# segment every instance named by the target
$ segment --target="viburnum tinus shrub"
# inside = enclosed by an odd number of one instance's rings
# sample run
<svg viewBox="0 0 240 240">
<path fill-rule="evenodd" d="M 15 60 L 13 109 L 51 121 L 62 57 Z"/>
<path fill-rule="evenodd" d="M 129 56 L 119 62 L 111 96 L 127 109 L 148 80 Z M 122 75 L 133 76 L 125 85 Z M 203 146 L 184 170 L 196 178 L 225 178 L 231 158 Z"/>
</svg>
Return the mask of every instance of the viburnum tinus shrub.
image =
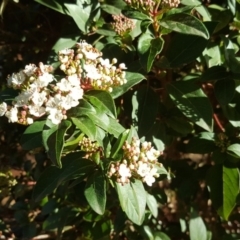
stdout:
<svg viewBox="0 0 240 240">
<path fill-rule="evenodd" d="M 190 239 L 239 239 L 239 233 L 229 233 L 221 224 L 230 226 L 238 217 L 236 206 L 239 202 L 239 115 L 239 68 L 239 5 L 238 1 L 202 2 L 193 0 L 171 1 L 137 1 L 133 0 L 79 1 L 74 2 L 53 0 L 48 2 L 39 0 L 37 2 L 61 13 L 68 22 L 62 30 L 67 34 L 58 39 L 54 46 L 46 64 L 28 64 L 24 69 L 7 77 L 7 86 L 1 94 L 2 102 L 0 106 L 1 116 L 6 117 L 10 123 L 26 124 L 26 129 L 21 139 L 22 147 L 27 150 L 38 149 L 43 146 L 53 166 L 46 162 L 46 167 L 36 182 L 33 192 L 33 199 L 41 205 L 43 214 L 48 215 L 42 225 L 43 232 L 58 229 L 58 237 L 69 227 L 76 238 L 87 239 Z M 53 206 L 54 211 L 45 210 Z"/>
</svg>

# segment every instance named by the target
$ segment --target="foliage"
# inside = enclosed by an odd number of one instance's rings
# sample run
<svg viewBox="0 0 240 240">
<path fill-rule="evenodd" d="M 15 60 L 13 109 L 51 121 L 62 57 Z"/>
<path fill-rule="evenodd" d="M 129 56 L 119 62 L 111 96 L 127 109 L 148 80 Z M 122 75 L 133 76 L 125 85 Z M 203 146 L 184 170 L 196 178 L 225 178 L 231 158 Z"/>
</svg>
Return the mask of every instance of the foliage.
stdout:
<svg viewBox="0 0 240 240">
<path fill-rule="evenodd" d="M 239 60 L 240 30 L 240 2 L 233 0 L 217 2 L 190 0 L 161 0 L 157 1 L 119 0 L 34 0 L 10 0 L 1 2 L 1 56 L 0 129 L 1 133 L 0 186 L 1 209 L 0 232 L 6 239 L 35 239 L 39 237 L 49 239 L 147 239 L 151 240 L 185 239 L 198 240 L 239 239 L 239 221 L 240 105 L 240 64 Z"/>
</svg>

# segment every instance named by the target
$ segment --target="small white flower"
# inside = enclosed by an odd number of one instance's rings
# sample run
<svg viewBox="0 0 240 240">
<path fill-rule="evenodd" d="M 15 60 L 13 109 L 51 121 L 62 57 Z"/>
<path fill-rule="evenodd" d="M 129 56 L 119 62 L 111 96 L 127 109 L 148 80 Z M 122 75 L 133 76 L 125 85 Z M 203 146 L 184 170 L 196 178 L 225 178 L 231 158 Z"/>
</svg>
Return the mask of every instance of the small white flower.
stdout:
<svg viewBox="0 0 240 240">
<path fill-rule="evenodd" d="M 110 60 L 108 59 L 99 58 L 99 61 L 101 65 L 107 68 L 110 68 L 111 66 Z"/>
<path fill-rule="evenodd" d="M 85 55 L 86 59 L 91 60 L 95 60 L 101 55 L 97 52 L 94 52 L 83 50 L 82 49 L 82 53 Z"/>
<path fill-rule="evenodd" d="M 122 69 L 127 69 L 126 65 L 124 63 L 120 63 L 122 64 L 119 64 L 119 68 Z"/>
<path fill-rule="evenodd" d="M 73 49 L 64 49 L 59 51 L 59 55 L 73 55 L 74 53 Z"/>
<path fill-rule="evenodd" d="M 31 100 L 32 100 L 33 103 L 38 106 L 42 106 L 43 104 L 47 99 L 47 92 L 45 91 L 41 91 L 43 92 L 35 92 Z"/>
<path fill-rule="evenodd" d="M 72 86 L 74 86 L 79 87 L 80 85 L 80 80 L 76 74 L 72 74 L 74 75 L 67 76 L 69 77 L 67 78 L 71 85 Z"/>
<path fill-rule="evenodd" d="M 129 168 L 124 164 L 120 164 L 118 171 L 119 174 L 121 178 L 121 182 L 126 182 L 126 181 L 130 176 L 131 178 L 131 173 Z"/>
<path fill-rule="evenodd" d="M 153 186 L 151 185 L 155 182 L 155 178 L 150 174 L 149 174 L 145 176 L 143 180 L 144 180 L 144 183 L 145 181 L 148 186 Z"/>
<path fill-rule="evenodd" d="M 29 108 L 29 113 L 34 116 L 36 117 L 40 117 L 44 115 L 46 112 L 45 108 L 41 106 L 35 105 L 30 105 L 28 106 Z"/>
<path fill-rule="evenodd" d="M 26 76 L 23 71 L 18 72 L 20 73 L 13 73 L 12 76 L 9 77 L 7 81 L 8 82 L 8 86 L 11 87 L 13 86 L 14 87 L 21 85 L 26 79 Z"/>
<path fill-rule="evenodd" d="M 157 159 L 157 158 L 160 154 L 159 151 L 158 151 L 153 148 L 150 149 L 150 150 L 146 152 L 146 155 L 149 161 L 153 161 Z"/>
<path fill-rule="evenodd" d="M 137 171 L 137 172 L 141 177 L 145 177 L 146 175 L 150 173 L 150 168 L 147 163 L 144 163 L 140 164 L 140 165 Z"/>
<path fill-rule="evenodd" d="M 47 72 L 45 72 L 37 78 L 35 84 L 40 88 L 42 88 L 48 86 L 48 84 L 54 80 L 54 79 L 53 75 Z"/>
<path fill-rule="evenodd" d="M 12 108 L 8 111 L 6 112 L 5 116 L 8 118 L 9 122 L 14 122 L 12 123 L 17 122 L 18 122 L 18 109 L 15 107 Z"/>
<path fill-rule="evenodd" d="M 30 90 L 22 92 L 16 97 L 15 96 L 14 105 L 17 107 L 21 107 L 25 106 L 29 104 L 29 100 L 31 99 L 34 94 L 34 91 Z"/>
<path fill-rule="evenodd" d="M 62 78 L 64 79 L 60 79 L 62 80 L 56 84 L 60 91 L 66 92 L 70 91 L 72 87 L 69 81 L 65 78 Z"/>
<path fill-rule="evenodd" d="M 96 67 L 97 66 L 95 66 L 91 64 L 86 64 L 84 65 L 84 69 L 86 72 L 86 77 L 92 79 L 92 80 L 96 80 L 100 79 L 102 75 L 101 75 Z"/>
<path fill-rule="evenodd" d="M 4 102 L 0 104 L 0 116 L 2 116 L 6 113 L 7 109 L 7 104 Z"/>
<path fill-rule="evenodd" d="M 33 118 L 29 118 L 29 116 L 26 120 L 26 123 L 29 125 L 33 123 L 34 122 Z"/>
<path fill-rule="evenodd" d="M 54 109 L 50 112 L 50 116 L 49 114 L 48 119 L 49 119 L 53 122 L 52 123 L 57 125 L 58 124 L 63 120 L 64 116 L 61 111 L 57 110 L 58 109 Z"/>
<path fill-rule="evenodd" d="M 32 64 L 28 64 L 30 65 L 26 65 L 24 70 L 23 71 L 28 77 L 33 75 L 37 69 L 36 65 Z"/>
</svg>

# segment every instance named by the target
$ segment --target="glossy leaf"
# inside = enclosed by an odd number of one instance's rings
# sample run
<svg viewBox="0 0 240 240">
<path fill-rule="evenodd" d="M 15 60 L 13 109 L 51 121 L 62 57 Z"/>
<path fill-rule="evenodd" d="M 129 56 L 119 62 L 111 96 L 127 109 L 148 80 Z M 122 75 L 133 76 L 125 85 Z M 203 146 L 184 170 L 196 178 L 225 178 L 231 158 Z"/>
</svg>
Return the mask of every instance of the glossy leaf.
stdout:
<svg viewBox="0 0 240 240">
<path fill-rule="evenodd" d="M 90 90 L 92 91 L 88 91 L 84 96 L 86 98 L 87 98 L 90 103 L 100 111 L 107 114 L 112 117 L 115 118 L 116 116 L 116 110 L 114 102 L 111 96 L 108 92 L 99 90 Z"/>
<path fill-rule="evenodd" d="M 195 17 L 189 14 L 183 13 L 176 13 L 178 14 L 173 14 L 166 17 L 160 20 L 160 25 L 166 28 L 180 33 L 192 35 L 200 36 L 206 39 L 210 38 L 209 37 L 209 34 L 207 30 L 207 29 L 202 22 Z"/>
<path fill-rule="evenodd" d="M 223 212 L 222 217 L 226 220 L 228 220 L 230 214 L 234 208 L 236 204 L 236 199 L 239 192 L 239 172 L 238 168 L 229 168 L 223 167 Z"/>
<path fill-rule="evenodd" d="M 89 118 L 85 116 L 77 118 L 71 118 L 72 121 L 74 125 L 90 138 L 93 142 L 95 140 L 96 134 L 96 127 L 93 121 Z"/>
<path fill-rule="evenodd" d="M 171 240 L 169 236 L 163 232 L 158 231 L 154 233 L 154 240 Z"/>
<path fill-rule="evenodd" d="M 219 80 L 215 83 L 214 88 L 215 95 L 218 101 L 221 105 L 225 105 L 229 103 L 230 103 L 234 96 L 235 92 L 235 81 L 232 79 L 227 79 L 223 80 Z"/>
<path fill-rule="evenodd" d="M 144 33 L 139 37 L 138 44 L 137 48 L 139 53 L 142 54 L 146 53 L 150 48 L 151 44 L 151 39 L 152 41 L 153 37 L 150 33 Z"/>
<path fill-rule="evenodd" d="M 215 143 L 215 139 L 214 136 L 216 136 L 212 133 L 207 132 L 203 132 L 192 138 L 191 138 L 186 147 L 186 151 L 192 153 L 200 153 L 198 154 L 210 153 L 215 150 L 217 149 L 217 147 Z"/>
<path fill-rule="evenodd" d="M 208 236 L 206 227 L 201 217 L 194 211 L 190 214 L 189 228 L 190 238 L 190 240 L 208 240 Z"/>
<path fill-rule="evenodd" d="M 133 94 L 132 101 L 133 106 L 132 113 L 132 118 L 135 126 L 137 126 L 139 136 L 141 137 L 147 133 L 151 128 L 156 118 L 158 111 L 159 102 L 158 101 L 158 97 L 154 91 L 150 88 L 144 86 L 140 88 Z"/>
<path fill-rule="evenodd" d="M 213 126 L 212 113 L 212 108 L 208 98 L 197 84 L 193 81 L 182 81 L 180 82 L 176 82 L 168 84 L 167 88 L 170 96 L 177 108 L 179 108 L 185 116 L 189 118 L 191 121 L 204 129 L 208 131 L 212 131 Z"/>
<path fill-rule="evenodd" d="M 155 196 L 148 193 L 146 193 L 147 195 L 147 205 L 150 210 L 152 215 L 153 215 L 156 219 L 158 215 L 158 204 L 156 198 L 154 197 Z"/>
<path fill-rule="evenodd" d="M 23 149 L 28 150 L 43 146 L 42 145 L 42 132 L 45 122 L 46 121 L 37 121 L 39 122 L 35 122 L 26 129 L 23 134 L 21 138 L 20 143 Z"/>
<path fill-rule="evenodd" d="M 147 72 L 149 72 L 151 70 L 153 62 L 154 62 L 155 58 L 157 55 L 158 54 L 162 51 L 164 43 L 164 40 L 161 38 L 154 38 L 151 42 L 150 49 L 147 61 Z"/>
<path fill-rule="evenodd" d="M 112 134 L 116 137 L 118 137 L 125 129 L 120 125 L 116 119 L 109 117 L 106 114 L 98 112 L 100 113 L 95 114 L 97 115 L 90 113 L 86 114 L 95 124 L 104 130 Z"/>
<path fill-rule="evenodd" d="M 131 221 L 138 225 L 141 225 L 144 219 L 145 210 L 146 204 L 146 193 L 142 183 L 140 180 L 136 180 L 133 182 L 128 183 L 130 184 L 126 184 L 122 185 L 118 183 L 115 184 L 116 188 L 122 209 L 126 214 Z"/>
<path fill-rule="evenodd" d="M 240 144 L 238 143 L 234 143 L 236 144 L 231 144 L 231 145 L 227 147 L 227 151 L 229 154 L 234 156 L 235 157 L 240 158 Z"/>
<path fill-rule="evenodd" d="M 52 129 L 49 125 L 45 124 L 42 135 L 43 137 L 44 144 L 47 151 L 49 157 L 53 163 L 55 165 L 61 168 L 62 167 L 61 158 L 62 153 L 64 144 L 64 137 L 67 131 L 70 127 L 71 126 L 71 122 L 66 120 L 64 121 L 63 121 L 58 125 L 53 125 Z"/>
<path fill-rule="evenodd" d="M 121 86 L 117 87 L 114 88 L 111 94 L 113 98 L 116 98 L 120 96 L 126 92 L 132 87 L 140 82 L 146 78 L 141 74 L 138 73 L 126 72 L 126 75 L 127 83 Z"/>
<path fill-rule="evenodd" d="M 163 68 L 174 68 L 190 62 L 194 60 L 201 55 L 201 54 L 206 47 L 208 43 L 208 40 L 198 36 L 187 35 L 185 34 L 176 33 L 175 35 L 170 42 L 164 55 L 159 61 L 158 64 Z M 214 30 L 216 26 L 216 22 L 206 22 L 205 25 L 211 35 Z"/>
<path fill-rule="evenodd" d="M 84 155 L 80 153 L 71 153 L 62 159 L 62 161 L 63 165 L 61 169 L 51 166 L 45 169 L 43 173 L 40 176 L 34 188 L 33 194 L 33 198 L 35 201 L 39 201 L 46 196 L 54 191 L 54 189 L 61 185 L 64 182 L 69 180 L 78 178 L 86 175 L 95 168 L 95 167 L 94 163 L 88 160 L 83 158 Z"/>
<path fill-rule="evenodd" d="M 65 4 L 66 7 L 69 13 L 69 14 L 74 20 L 80 30 L 85 33 L 86 31 L 87 33 L 88 24 L 87 26 L 88 21 L 91 11 L 91 7 L 88 6 L 88 7 L 83 8 L 83 6 L 75 4 Z"/>
<path fill-rule="evenodd" d="M 55 0 L 33 0 L 45 6 L 50 8 L 63 14 L 69 14 L 67 8 L 63 5 L 65 4 L 62 4 Z"/>
<path fill-rule="evenodd" d="M 104 215 L 106 204 L 106 182 L 104 174 L 100 171 L 96 171 L 95 173 L 88 178 L 84 192 L 84 194 L 89 204 L 95 212 L 102 215 L 103 213 Z"/>
<path fill-rule="evenodd" d="M 123 14 L 127 17 L 129 18 L 141 20 L 147 20 L 151 18 L 147 17 L 149 16 L 139 11 L 132 9 L 130 10 L 123 10 L 122 13 Z"/>
<path fill-rule="evenodd" d="M 200 79 L 201 81 L 206 82 L 210 82 L 218 80 L 225 80 L 230 78 L 231 77 L 231 73 L 226 71 L 226 68 L 221 66 L 215 66 L 206 70 L 202 75 Z"/>
</svg>

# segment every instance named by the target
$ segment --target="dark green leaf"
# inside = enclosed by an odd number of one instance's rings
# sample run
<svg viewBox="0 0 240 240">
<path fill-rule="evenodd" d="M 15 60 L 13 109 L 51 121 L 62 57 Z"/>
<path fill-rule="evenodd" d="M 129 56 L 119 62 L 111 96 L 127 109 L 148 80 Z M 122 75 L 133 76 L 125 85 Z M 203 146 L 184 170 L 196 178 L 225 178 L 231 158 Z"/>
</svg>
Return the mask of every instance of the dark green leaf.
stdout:
<svg viewBox="0 0 240 240">
<path fill-rule="evenodd" d="M 141 137 L 147 133 L 151 128 L 156 118 L 158 111 L 159 102 L 157 94 L 150 88 L 145 86 L 143 86 L 137 90 L 134 94 L 132 98 L 133 109 L 132 112 L 132 116 L 134 124 L 138 127 L 138 133 L 140 137 Z"/>
<path fill-rule="evenodd" d="M 95 139 L 96 135 L 96 127 L 94 123 L 91 119 L 86 116 L 82 116 L 84 117 L 75 118 L 71 118 L 72 121 L 74 125 L 90 138 L 93 141 L 97 139 Z"/>
<path fill-rule="evenodd" d="M 20 143 L 23 149 L 28 150 L 34 149 L 35 148 L 40 147 L 43 145 L 42 138 L 42 132 L 45 122 L 46 121 L 36 121 L 26 129 L 21 138 Z"/>
<path fill-rule="evenodd" d="M 59 12 L 63 14 L 69 14 L 67 9 L 64 5 L 63 3 L 59 3 L 59 1 L 53 0 L 34 0 L 37 2 L 47 7 Z"/>
<path fill-rule="evenodd" d="M 214 134 L 212 133 L 207 132 L 203 132 L 198 135 L 190 139 L 189 143 L 187 145 L 186 150 L 187 152 L 203 154 L 205 153 L 209 153 L 213 151 L 217 148 L 215 144 Z"/>
<path fill-rule="evenodd" d="M 65 4 L 66 7 L 69 13 L 69 14 L 74 20 L 80 30 L 85 33 L 87 32 L 88 22 L 88 20 L 90 16 L 91 11 L 91 7 L 89 6 L 83 8 L 83 6 L 75 4 Z"/>
<path fill-rule="evenodd" d="M 158 231 L 154 233 L 154 240 L 171 240 L 170 237 L 163 232 Z"/>
<path fill-rule="evenodd" d="M 124 10 L 123 9 L 122 14 L 129 18 L 141 20 L 146 20 L 151 19 L 148 16 L 141 12 L 137 10 L 132 9 L 130 10 Z"/>
<path fill-rule="evenodd" d="M 236 199 L 239 192 L 239 172 L 238 168 L 229 168 L 223 167 L 223 212 L 222 217 L 226 220 L 228 220 L 229 216 L 236 204 Z"/>
<path fill-rule="evenodd" d="M 208 131 L 212 131 L 213 126 L 212 113 L 212 108 L 208 98 L 199 86 L 193 81 L 188 81 L 174 82 L 175 83 L 168 84 L 167 88 L 170 96 L 177 108 L 179 108 L 185 116 L 189 118 L 191 121 L 204 129 Z"/>
<path fill-rule="evenodd" d="M 121 13 L 121 9 L 120 9 L 115 6 L 114 6 L 107 4 L 101 4 L 101 9 L 106 12 L 113 15 L 119 15 Z"/>
<path fill-rule="evenodd" d="M 174 68 L 190 62 L 194 60 L 199 56 L 200 56 L 203 51 L 206 47 L 208 43 L 209 42 L 205 39 L 201 37 L 188 35 L 180 34 L 177 33 L 173 38 L 168 46 L 168 47 L 165 54 L 160 60 L 158 64 L 163 68 Z M 210 33 L 211 34 L 214 30 L 216 26 L 216 22 L 207 22 L 205 23 L 204 23 Z"/>
<path fill-rule="evenodd" d="M 161 38 L 153 38 L 155 39 L 151 40 L 150 52 L 149 53 L 147 63 L 147 72 L 149 72 L 151 70 L 153 62 L 154 62 L 155 58 L 157 55 L 158 54 L 162 51 L 164 43 L 164 40 Z"/>
<path fill-rule="evenodd" d="M 215 83 L 214 88 L 214 92 L 216 97 L 218 101 L 221 105 L 225 105 L 229 103 L 230 103 L 234 96 L 235 92 L 235 81 L 232 79 L 226 79 L 224 80 L 219 80 Z"/>
<path fill-rule="evenodd" d="M 105 211 L 106 201 L 106 182 L 105 177 L 101 171 L 98 171 L 96 172 L 88 178 L 85 189 L 84 194 L 89 204 L 95 212 L 102 215 Z"/>
<path fill-rule="evenodd" d="M 153 37 L 150 33 L 144 33 L 139 37 L 138 44 L 137 48 L 139 53 L 142 54 L 146 53 L 150 48 L 151 44 L 151 39 L 152 41 Z"/>
<path fill-rule="evenodd" d="M 166 17 L 160 20 L 160 25 L 168 29 L 170 29 L 177 32 L 190 35 L 195 35 L 200 36 L 206 39 L 210 38 L 209 37 L 209 34 L 207 29 L 203 23 L 195 17 L 189 14 L 183 13 L 176 13 L 178 14 L 173 14 Z"/>
<path fill-rule="evenodd" d="M 210 82 L 218 80 L 222 80 L 229 79 L 231 73 L 226 71 L 226 68 L 221 66 L 215 66 L 206 70 L 202 75 L 200 79 L 202 81 L 206 82 Z"/>
<path fill-rule="evenodd" d="M 100 110 L 98 111 L 105 113 L 114 118 L 116 117 L 116 110 L 114 102 L 111 96 L 108 92 L 99 90 L 90 90 L 92 91 L 88 91 L 84 96 L 86 98 L 87 98 L 90 103 L 98 109 Z"/>
<path fill-rule="evenodd" d="M 113 88 L 113 90 L 111 94 L 114 99 L 120 96 L 126 92 L 132 87 L 140 82 L 145 78 L 142 74 L 129 72 L 126 72 L 126 75 L 127 83 L 121 86 Z"/>
<path fill-rule="evenodd" d="M 33 199 L 34 197 L 35 201 L 39 201 L 43 198 L 49 194 L 53 192 L 53 190 L 59 186 L 64 182 L 73 179 L 86 175 L 94 169 L 95 165 L 89 160 L 83 158 L 84 155 L 79 153 L 71 153 L 62 159 L 63 167 L 60 169 L 53 166 L 46 168 L 42 174 L 40 176 L 34 188 L 33 195 Z"/>
<path fill-rule="evenodd" d="M 42 134 L 46 149 L 49 157 L 53 163 L 55 165 L 61 168 L 62 167 L 61 158 L 63 148 L 64 144 L 64 137 L 67 131 L 70 127 L 72 122 L 65 120 L 58 125 L 54 125 L 52 129 L 51 127 L 49 130 L 49 126 L 45 125 L 44 128 L 44 129 Z"/>
<path fill-rule="evenodd" d="M 122 185 L 118 183 L 116 183 L 116 190 L 117 190 L 121 206 L 123 210 L 131 221 L 138 225 L 141 225 L 144 219 L 145 210 L 146 204 L 146 193 L 142 183 L 140 180 L 136 180 L 133 182 L 131 182 L 127 184 Z"/>
</svg>

